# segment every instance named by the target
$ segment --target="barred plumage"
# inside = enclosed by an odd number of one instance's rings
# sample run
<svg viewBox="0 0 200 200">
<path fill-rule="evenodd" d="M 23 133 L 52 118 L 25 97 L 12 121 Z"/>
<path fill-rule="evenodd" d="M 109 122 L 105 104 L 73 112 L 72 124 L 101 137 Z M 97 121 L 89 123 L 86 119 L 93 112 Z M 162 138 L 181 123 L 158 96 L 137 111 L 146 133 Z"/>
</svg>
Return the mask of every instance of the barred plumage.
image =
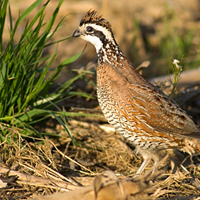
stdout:
<svg viewBox="0 0 200 200">
<path fill-rule="evenodd" d="M 100 16 L 98 16 L 96 11 L 89 10 L 82 20 L 80 25 L 73 35 L 75 37 L 79 37 L 90 42 L 95 46 L 98 56 L 97 79 L 97 93 L 100 106 L 109 123 L 123 136 L 132 144 L 136 146 L 137 151 L 143 156 L 144 161 L 137 173 L 141 173 L 152 158 L 155 162 L 154 170 L 156 169 L 159 158 L 157 154 L 159 150 L 170 148 L 176 148 L 183 149 L 191 153 L 193 153 L 200 150 L 200 146 L 197 139 L 200 139 L 200 129 L 186 113 L 171 99 L 161 91 L 146 80 L 135 70 L 131 63 L 122 52 L 116 42 L 112 31 L 110 23 Z"/>
</svg>

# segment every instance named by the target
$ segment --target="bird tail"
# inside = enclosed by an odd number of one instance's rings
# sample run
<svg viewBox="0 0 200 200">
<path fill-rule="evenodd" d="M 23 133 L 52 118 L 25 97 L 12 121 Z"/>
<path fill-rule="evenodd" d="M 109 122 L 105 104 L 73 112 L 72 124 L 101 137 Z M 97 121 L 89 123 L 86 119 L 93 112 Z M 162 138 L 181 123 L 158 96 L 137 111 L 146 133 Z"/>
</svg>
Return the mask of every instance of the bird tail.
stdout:
<svg viewBox="0 0 200 200">
<path fill-rule="evenodd" d="M 182 148 L 182 152 L 183 151 L 189 154 L 190 155 L 197 153 L 200 153 L 200 141 L 196 139 L 186 138 L 185 138 L 184 142 L 185 146 Z"/>
</svg>

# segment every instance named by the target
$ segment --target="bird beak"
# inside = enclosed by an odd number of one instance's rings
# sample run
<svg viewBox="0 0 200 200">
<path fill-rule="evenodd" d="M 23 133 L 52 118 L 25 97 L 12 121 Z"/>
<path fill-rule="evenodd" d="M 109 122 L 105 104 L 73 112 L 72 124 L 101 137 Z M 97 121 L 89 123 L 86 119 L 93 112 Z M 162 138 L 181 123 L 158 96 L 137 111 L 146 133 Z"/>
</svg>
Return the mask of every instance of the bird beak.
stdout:
<svg viewBox="0 0 200 200">
<path fill-rule="evenodd" d="M 79 29 L 76 29 L 73 34 L 72 36 L 74 37 L 78 37 L 84 34 L 82 33 L 81 33 Z"/>
</svg>

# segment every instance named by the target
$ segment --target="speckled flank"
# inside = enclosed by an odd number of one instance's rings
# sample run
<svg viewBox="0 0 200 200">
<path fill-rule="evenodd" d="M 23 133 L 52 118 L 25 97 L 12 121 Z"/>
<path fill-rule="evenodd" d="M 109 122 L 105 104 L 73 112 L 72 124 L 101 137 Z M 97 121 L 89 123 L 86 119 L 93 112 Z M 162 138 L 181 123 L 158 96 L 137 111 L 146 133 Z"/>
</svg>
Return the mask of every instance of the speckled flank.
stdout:
<svg viewBox="0 0 200 200">
<path fill-rule="evenodd" d="M 120 134 L 128 140 L 131 144 L 135 145 L 137 150 L 143 157 L 144 161 L 137 173 L 141 173 L 149 162 L 151 158 L 155 161 L 155 169 L 159 159 L 157 155 L 158 151 L 169 148 L 178 148 L 188 152 L 189 153 L 193 153 L 200 150 L 199 142 L 194 138 L 190 138 L 195 133 L 196 135 L 200 135 L 200 131 L 191 118 L 171 99 L 161 91 L 143 78 L 134 68 L 130 62 L 121 51 L 114 38 L 110 23 L 100 16 L 98 16 L 96 11 L 89 11 L 83 18 L 78 29 L 77 28 L 80 37 L 90 42 L 95 46 L 98 56 L 97 79 L 97 93 L 100 106 L 107 120 L 116 130 Z"/>
</svg>

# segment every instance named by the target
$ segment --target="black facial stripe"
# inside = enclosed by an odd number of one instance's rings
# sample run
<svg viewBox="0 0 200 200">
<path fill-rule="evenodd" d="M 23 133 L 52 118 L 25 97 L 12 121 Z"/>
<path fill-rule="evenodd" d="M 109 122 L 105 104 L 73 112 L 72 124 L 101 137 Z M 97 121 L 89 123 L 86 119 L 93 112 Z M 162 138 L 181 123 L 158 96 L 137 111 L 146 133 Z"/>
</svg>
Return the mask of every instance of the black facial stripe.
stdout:
<svg viewBox="0 0 200 200">
<path fill-rule="evenodd" d="M 105 47 L 108 41 L 102 31 L 94 30 L 95 31 L 91 34 L 94 35 L 100 39 L 103 44 L 103 47 Z"/>
<path fill-rule="evenodd" d="M 93 35 L 99 38 L 103 44 L 103 47 L 106 48 L 107 43 L 109 43 L 108 39 L 106 37 L 102 31 L 96 30 L 94 29 L 93 33 L 90 35 Z M 115 40 L 112 31 L 111 33 L 114 43 L 113 45 L 118 46 Z"/>
</svg>

